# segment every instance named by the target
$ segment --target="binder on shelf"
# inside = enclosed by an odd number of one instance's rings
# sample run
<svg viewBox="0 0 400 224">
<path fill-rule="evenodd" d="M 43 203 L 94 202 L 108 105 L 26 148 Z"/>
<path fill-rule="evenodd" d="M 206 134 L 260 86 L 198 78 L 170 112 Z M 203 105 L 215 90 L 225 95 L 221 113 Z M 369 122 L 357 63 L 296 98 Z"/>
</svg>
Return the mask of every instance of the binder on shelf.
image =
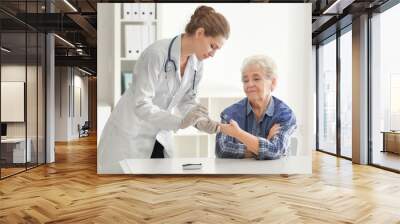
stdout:
<svg viewBox="0 0 400 224">
<path fill-rule="evenodd" d="M 155 3 L 141 3 L 140 6 L 141 4 L 140 12 L 141 20 L 155 20 Z"/>
<path fill-rule="evenodd" d="M 142 37 L 144 35 L 141 35 L 142 31 L 142 25 L 131 24 L 127 25 L 125 25 L 125 40 L 124 38 L 125 44 L 125 57 L 128 58 L 138 58 L 139 56 L 142 52 L 142 42 L 143 44 Z"/>
<path fill-rule="evenodd" d="M 126 19 L 131 19 L 132 14 L 131 9 L 131 5 L 127 3 L 124 3 L 122 9 L 123 7 L 123 14 L 122 18 L 128 20 Z"/>
<path fill-rule="evenodd" d="M 123 3 L 123 19 L 128 20 L 139 20 L 140 18 L 140 4 L 138 3 Z"/>
<path fill-rule="evenodd" d="M 133 79 L 133 73 L 129 72 L 124 72 L 122 73 L 121 82 L 121 95 L 129 88 L 132 83 Z"/>
<path fill-rule="evenodd" d="M 140 20 L 140 4 L 138 3 L 131 3 L 131 9 L 133 14 L 132 15 L 131 19 L 134 20 Z"/>
<path fill-rule="evenodd" d="M 148 23 L 142 26 L 142 47 L 143 51 L 145 49 L 150 45 L 156 40 L 156 28 L 155 24 L 149 23 Z"/>
<path fill-rule="evenodd" d="M 147 48 L 150 44 L 150 34 L 149 25 L 142 25 L 141 29 L 142 41 L 142 48 L 143 50 Z"/>
</svg>

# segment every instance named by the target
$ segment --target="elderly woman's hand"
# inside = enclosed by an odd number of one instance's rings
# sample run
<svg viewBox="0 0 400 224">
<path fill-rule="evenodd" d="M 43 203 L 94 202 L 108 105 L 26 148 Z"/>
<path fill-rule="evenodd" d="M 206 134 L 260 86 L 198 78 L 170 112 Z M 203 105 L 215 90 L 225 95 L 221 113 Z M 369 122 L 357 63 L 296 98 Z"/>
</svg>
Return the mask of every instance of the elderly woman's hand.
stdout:
<svg viewBox="0 0 400 224">
<path fill-rule="evenodd" d="M 220 124 L 220 131 L 225 134 L 233 137 L 237 137 L 242 129 L 241 129 L 236 121 L 232 120 L 231 119 L 229 124 Z"/>
<path fill-rule="evenodd" d="M 276 135 L 278 134 L 281 129 L 281 126 L 278 124 L 274 124 L 269 131 L 268 136 L 267 134 L 267 139 L 270 140 Z"/>
</svg>

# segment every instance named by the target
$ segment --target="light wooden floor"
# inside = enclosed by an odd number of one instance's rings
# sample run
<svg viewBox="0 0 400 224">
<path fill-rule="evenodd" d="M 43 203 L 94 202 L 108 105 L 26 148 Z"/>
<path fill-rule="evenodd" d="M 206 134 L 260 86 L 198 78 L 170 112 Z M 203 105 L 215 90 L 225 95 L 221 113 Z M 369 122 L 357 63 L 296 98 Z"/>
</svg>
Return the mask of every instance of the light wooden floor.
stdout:
<svg viewBox="0 0 400 224">
<path fill-rule="evenodd" d="M 375 151 L 374 152 L 373 159 L 373 163 L 379 165 L 386 167 L 392 168 L 393 169 L 400 170 L 400 155 L 398 154 L 387 152 L 382 152 L 377 150 Z"/>
<path fill-rule="evenodd" d="M 23 168 L 1 168 L 1 176 L 2 178 L 5 177 L 15 174 L 22 171 L 26 170 L 25 167 Z"/>
<path fill-rule="evenodd" d="M 313 153 L 313 175 L 295 175 L 287 177 L 277 175 L 191 176 L 130 176 L 126 175 L 114 176 L 97 176 L 96 171 L 96 139 L 92 137 L 67 144 L 56 144 L 56 163 L 40 167 L 0 181 L 0 223 L 178 223 L 329 223 L 400 223 L 400 175 L 368 166 L 352 165 L 350 161 L 336 158 L 322 153 Z"/>
</svg>

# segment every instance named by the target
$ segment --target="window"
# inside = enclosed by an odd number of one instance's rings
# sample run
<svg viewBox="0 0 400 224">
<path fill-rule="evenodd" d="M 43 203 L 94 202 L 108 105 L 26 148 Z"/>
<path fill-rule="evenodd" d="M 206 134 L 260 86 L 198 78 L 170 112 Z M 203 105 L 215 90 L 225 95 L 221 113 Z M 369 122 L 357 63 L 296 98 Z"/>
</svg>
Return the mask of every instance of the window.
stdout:
<svg viewBox="0 0 400 224">
<path fill-rule="evenodd" d="M 350 29 L 349 31 L 345 33 L 340 36 L 340 123 L 340 140 L 341 145 L 340 148 L 340 154 L 345 157 L 352 158 L 352 33 Z"/>
<path fill-rule="evenodd" d="M 400 73 L 392 73 L 394 74 L 390 74 L 390 124 L 390 130 L 394 130 L 396 131 L 400 130 L 400 99 L 399 101 L 400 93 Z"/>
<path fill-rule="evenodd" d="M 2 134 L 2 141 L 0 145 L 0 179 L 10 176 L 45 163 L 45 71 L 45 62 L 46 56 L 45 47 L 46 41 L 45 34 L 34 28 L 28 26 L 3 12 L 0 12 L 0 79 L 1 101 L 0 108 L 1 114 L 6 115 L 2 117 L 0 122 L 5 129 Z M 40 7 L 45 5 L 45 1 L 23 2 L 18 2 L 18 13 L 42 13 L 45 8 Z M 0 7 L 14 5 L 16 3 L 0 1 Z"/>
<path fill-rule="evenodd" d="M 397 27 L 400 22 L 400 4 L 395 6 L 379 14 L 375 14 L 371 19 L 372 61 L 371 84 L 371 97 L 370 101 L 371 107 L 371 126 L 372 153 L 371 155 L 373 164 L 397 170 L 400 170 L 400 132 L 396 132 L 400 127 L 400 64 L 398 60 L 398 52 L 400 52 L 400 34 Z"/>
<path fill-rule="evenodd" d="M 319 118 L 318 127 L 318 149 L 328 152 L 332 153 L 336 153 L 336 41 L 335 39 L 323 45 L 320 45 L 318 49 L 318 86 L 318 120 Z"/>
</svg>

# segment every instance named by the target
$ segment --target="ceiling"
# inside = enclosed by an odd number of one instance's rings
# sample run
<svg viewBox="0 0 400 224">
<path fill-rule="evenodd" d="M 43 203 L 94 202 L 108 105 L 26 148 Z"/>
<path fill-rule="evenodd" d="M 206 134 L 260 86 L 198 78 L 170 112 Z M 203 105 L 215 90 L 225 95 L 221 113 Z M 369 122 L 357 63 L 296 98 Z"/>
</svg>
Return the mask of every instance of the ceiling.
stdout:
<svg viewBox="0 0 400 224">
<path fill-rule="evenodd" d="M 56 34 L 74 45 L 74 47 L 66 43 L 59 38 L 55 38 L 56 50 L 56 65 L 85 66 L 93 71 L 96 71 L 96 42 L 97 36 L 96 32 L 97 28 L 97 3 L 126 2 L 139 2 L 134 0 L 128 1 L 106 0 L 47 0 L 48 6 L 46 10 L 46 0 L 0 0 L 0 22 L 2 33 L 3 47 L 7 41 L 9 47 L 15 48 L 15 55 L 18 52 L 25 54 L 25 40 L 24 36 L 25 28 L 32 31 L 47 32 L 55 32 Z M 314 44 L 335 33 L 337 28 L 341 26 L 345 26 L 351 23 L 351 18 L 367 10 L 371 10 L 387 2 L 389 0 L 280 0 L 269 0 L 259 1 L 255 0 L 250 2 L 289 3 L 312 3 L 312 35 Z M 31 43 L 28 37 L 28 54 L 36 48 L 35 43 Z M 211 2 L 232 2 L 220 0 Z M 48 13 L 52 7 L 53 13 Z M 159 2 L 169 2 L 167 1 L 156 1 Z M 152 2 L 150 1 L 140 1 L 143 2 Z"/>
</svg>

